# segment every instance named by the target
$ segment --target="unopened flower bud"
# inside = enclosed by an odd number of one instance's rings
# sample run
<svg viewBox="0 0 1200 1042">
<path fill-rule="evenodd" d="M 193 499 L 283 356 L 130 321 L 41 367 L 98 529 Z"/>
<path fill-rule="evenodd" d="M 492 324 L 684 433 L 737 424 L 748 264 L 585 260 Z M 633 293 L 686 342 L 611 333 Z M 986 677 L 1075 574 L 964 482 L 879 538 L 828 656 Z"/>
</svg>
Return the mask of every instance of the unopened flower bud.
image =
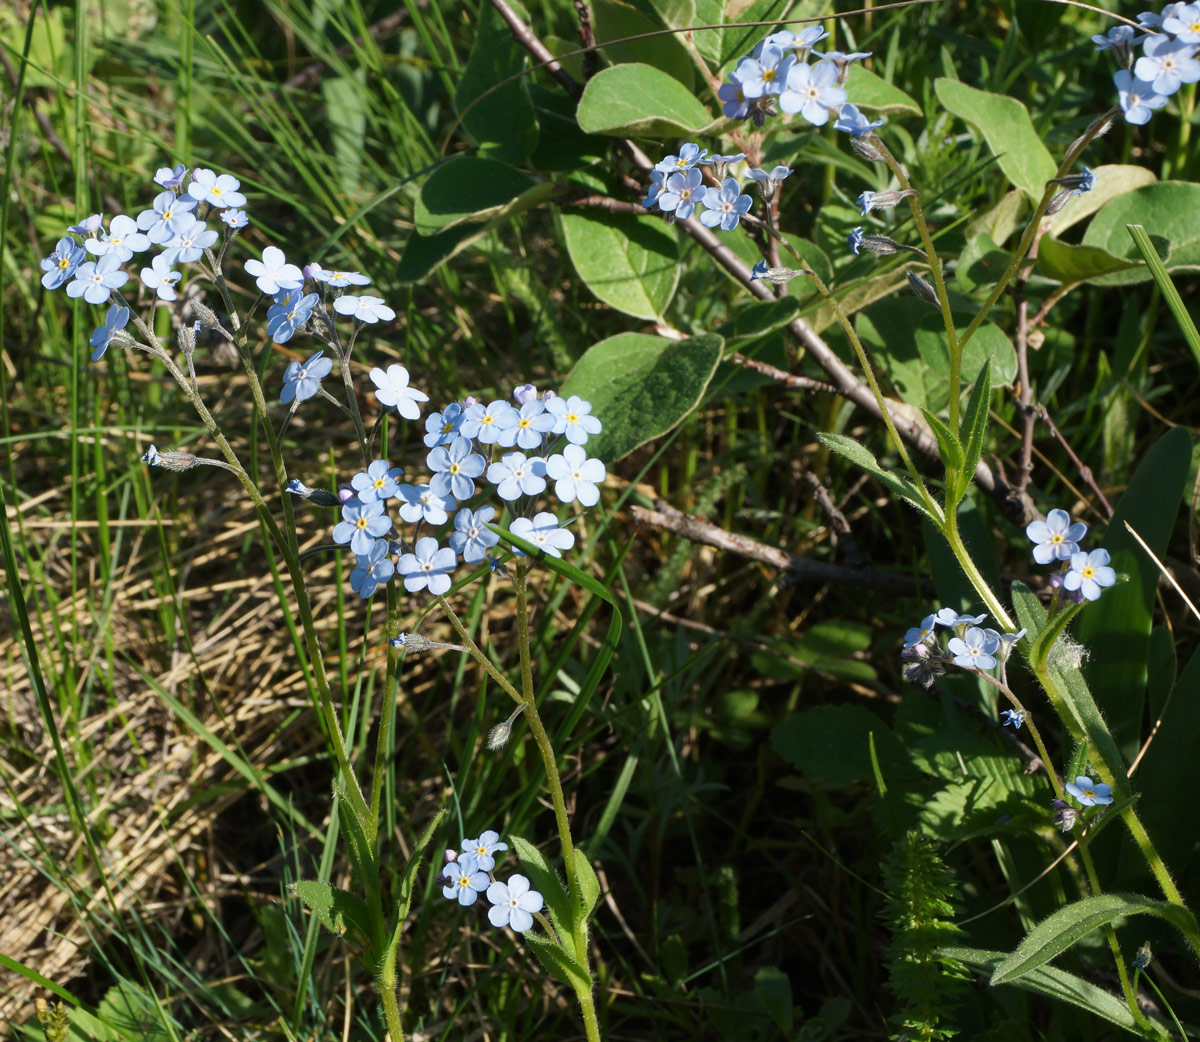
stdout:
<svg viewBox="0 0 1200 1042">
<path fill-rule="evenodd" d="M 918 196 L 916 190 L 911 189 L 892 190 L 877 192 L 863 191 L 856 201 L 863 217 L 873 210 L 888 209 L 893 208 L 905 198 Z"/>
<path fill-rule="evenodd" d="M 336 497 L 338 500 L 339 504 L 344 504 L 351 499 L 355 498 L 356 492 L 352 485 L 345 483 L 340 483 L 337 490 Z"/>
<path fill-rule="evenodd" d="M 460 645 L 431 640 L 414 633 L 403 633 L 389 639 L 388 643 L 394 648 L 406 650 L 411 653 L 418 653 L 433 649 L 440 649 L 455 650 L 464 652 L 468 649 Z"/>
<path fill-rule="evenodd" d="M 490 751 L 496 751 L 503 747 L 510 739 L 515 721 L 523 710 L 524 706 L 518 706 L 516 710 L 503 722 L 494 726 L 488 734 L 487 747 Z"/>
<path fill-rule="evenodd" d="M 531 384 L 527 383 L 518 387 L 513 390 L 513 397 L 517 404 L 522 406 L 528 402 L 537 398 L 537 389 Z"/>
<path fill-rule="evenodd" d="M 850 140 L 851 147 L 863 158 L 870 162 L 882 161 L 884 157 L 881 151 L 873 145 L 869 139 L 864 137 L 852 137 Z"/>
<path fill-rule="evenodd" d="M 759 279 L 778 285 L 784 284 L 797 277 L 804 275 L 810 275 L 814 273 L 809 269 L 772 268 L 767 266 L 766 261 L 759 261 L 753 267 L 750 278 L 751 281 Z"/>
<path fill-rule="evenodd" d="M 909 252 L 925 258 L 925 254 L 921 249 L 900 243 L 886 236 L 870 235 L 864 234 L 862 227 L 856 227 L 847 237 L 848 245 L 852 252 L 858 255 L 862 249 L 881 255 L 890 255 L 899 252 Z"/>
<path fill-rule="evenodd" d="M 286 492 L 321 506 L 337 506 L 341 504 L 341 500 L 334 494 L 324 489 L 315 489 L 305 486 L 299 479 L 293 478 L 289 482 L 285 489 Z"/>
<path fill-rule="evenodd" d="M 1134 967 L 1139 970 L 1145 970 L 1149 965 L 1152 960 L 1152 954 L 1149 942 L 1145 942 L 1137 951 L 1133 963 Z"/>
<path fill-rule="evenodd" d="M 204 328 L 215 329 L 223 329 L 219 319 L 215 312 L 204 304 L 197 300 L 192 299 L 189 303 L 198 320 Z"/>
<path fill-rule="evenodd" d="M 907 271 L 906 275 L 910 287 L 919 298 L 935 307 L 940 307 L 936 291 L 932 284 L 912 271 Z"/>
<path fill-rule="evenodd" d="M 157 466 L 171 471 L 182 472 L 195 467 L 202 461 L 192 454 L 172 451 L 160 452 L 152 443 L 148 449 L 141 457 L 141 461 L 153 466 Z"/>
<path fill-rule="evenodd" d="M 1062 832 L 1066 833 L 1071 831 L 1075 826 L 1078 820 L 1078 811 L 1063 800 L 1055 799 L 1052 804 L 1057 812 L 1052 819 L 1053 823 L 1059 827 Z"/>
<path fill-rule="evenodd" d="M 445 864 L 454 863 L 457 859 L 457 851 L 450 848 L 444 849 L 443 858 Z"/>
</svg>

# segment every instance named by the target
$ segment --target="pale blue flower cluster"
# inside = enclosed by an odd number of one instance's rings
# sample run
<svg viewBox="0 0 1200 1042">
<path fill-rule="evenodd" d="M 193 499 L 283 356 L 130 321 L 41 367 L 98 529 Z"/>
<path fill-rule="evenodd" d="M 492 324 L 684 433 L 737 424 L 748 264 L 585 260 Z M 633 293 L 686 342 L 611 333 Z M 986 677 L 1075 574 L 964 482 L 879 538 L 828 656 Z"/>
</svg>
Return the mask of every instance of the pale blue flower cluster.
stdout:
<svg viewBox="0 0 1200 1042">
<path fill-rule="evenodd" d="M 497 929 L 506 926 L 519 933 L 529 930 L 533 925 L 533 916 L 542 910 L 544 903 L 542 895 L 531 888 L 529 878 L 519 874 L 512 875 L 506 883 L 495 879 L 492 873 L 496 863 L 495 854 L 508 848 L 495 831 L 488 830 L 477 839 L 465 839 L 460 853 L 450 850 L 446 851 L 447 862 L 442 870 L 443 896 L 465 907 L 475 904 L 479 893 L 485 893 L 490 904 L 488 919 Z"/>
<path fill-rule="evenodd" d="M 131 276 L 120 267 L 153 247 L 161 251 L 140 268 L 140 282 L 157 303 L 178 300 L 177 285 L 183 277 L 177 266 L 217 261 L 212 252 L 221 236 L 205 222 L 214 213 L 224 226 L 227 242 L 249 223 L 243 208 L 247 201 L 237 178 L 200 167 L 191 170 L 181 165 L 158 170 L 153 181 L 163 189 L 136 218 L 118 213 L 105 229 L 103 215 L 96 214 L 67 229 L 69 235 L 59 240 L 52 254 L 41 261 L 43 287 L 52 290 L 65 286 L 68 295 L 102 307 L 115 298 L 118 311 L 108 310 L 104 324 L 92 333 L 93 361 L 99 360 L 111 344 L 117 342 L 134 311 L 120 292 Z M 261 257 L 246 261 L 245 270 L 261 293 L 271 298 L 267 313 L 267 332 L 275 343 L 284 344 L 303 331 L 321 336 L 321 327 L 333 321 L 329 311 L 351 318 L 355 328 L 394 318 L 396 313 L 379 297 L 345 295 L 345 288 L 370 284 L 370 279 L 357 272 L 328 271 L 314 263 L 303 269 L 287 261 L 281 249 L 268 245 Z M 293 363 L 285 377 L 283 402 L 299 402 L 317 394 L 322 374 L 308 368 L 306 382 L 296 383 L 295 372 L 302 368 Z M 328 308 L 325 293 L 331 289 L 334 295 Z"/>
<path fill-rule="evenodd" d="M 247 201 L 236 178 L 200 167 L 190 171 L 183 165 L 158 170 L 153 181 L 164 190 L 156 194 L 151 207 L 132 217 L 121 213 L 112 217 L 105 229 L 103 215 L 95 214 L 67 229 L 68 237 L 60 238 L 52 255 L 41 261 L 43 287 L 51 291 L 65 286 L 67 295 L 100 307 L 116 301 L 106 312 L 105 323 L 91 334 L 92 362 L 100 359 L 114 342 L 118 342 L 133 313 L 120 291 L 131 277 L 120 267 L 154 247 L 162 250 L 140 269 L 140 283 L 153 294 L 153 301 L 171 302 L 177 299 L 176 286 L 183 274 L 172 269 L 179 265 L 198 263 L 220 238 L 219 233 L 208 228 L 204 218 L 214 212 L 224 221 L 229 237 L 246 224 L 244 212 L 233 210 Z"/>
<path fill-rule="evenodd" d="M 737 120 L 752 119 L 758 127 L 778 111 L 788 115 L 797 114 L 813 126 L 823 126 L 833 118 L 835 127 L 858 138 L 881 126 L 884 120 L 870 122 L 848 101 L 844 86 L 851 64 L 869 57 L 871 52 L 816 54 L 811 47 L 829 35 L 821 26 L 811 26 L 798 33 L 786 29 L 769 35 L 730 72 L 718 92 L 724 116 Z M 705 226 L 731 232 L 753 205 L 751 197 L 743 193 L 738 178 L 725 176 L 728 165 L 746 157 L 742 154 L 728 156 L 712 155 L 695 143 L 687 141 L 676 154 L 667 155 L 651 172 L 651 186 L 641 204 L 686 221 L 700 205 L 699 219 Z M 769 202 L 792 169 L 778 165 L 771 170 L 749 169 L 746 174 L 758 184 L 765 200 Z M 712 184 L 704 186 L 705 168 L 712 168 Z M 808 62 L 809 55 L 818 59 L 813 65 Z"/>
<path fill-rule="evenodd" d="M 1116 572 L 1109 564 L 1110 556 L 1102 547 L 1085 553 L 1079 544 L 1088 530 L 1083 522 L 1072 522 L 1068 513 L 1060 509 L 1052 509 L 1044 520 L 1036 520 L 1027 526 L 1026 534 L 1035 545 L 1033 555 L 1036 562 L 1043 565 L 1063 561 L 1063 569 L 1051 578 L 1051 585 L 1066 592 L 1065 597 L 1078 603 L 1097 600 L 1105 587 L 1112 586 L 1116 580 Z"/>
<path fill-rule="evenodd" d="M 455 402 L 425 418 L 426 468 L 431 477 L 424 483 L 401 483 L 402 470 L 378 459 L 351 479 L 340 504 L 341 520 L 333 527 L 333 542 L 348 546 L 358 562 L 351 576 L 351 587 L 366 599 L 395 576 L 403 580 L 406 591 L 445 595 L 450 589 L 459 558 L 468 565 L 483 563 L 500 539 L 491 526 L 496 521 L 496 508 L 476 502 L 482 484 L 491 487 L 510 513 L 509 530 L 553 557 L 574 546 L 574 536 L 551 511 L 537 509 L 539 496 L 551 485 L 560 503 L 591 507 L 599 501 L 599 488 L 607 477 L 604 464 L 584 449 L 589 437 L 601 432 L 601 421 L 591 414 L 591 404 L 577 396 L 563 398 L 527 384 L 514 389 L 513 400 Z M 370 372 L 379 404 L 410 420 L 417 420 L 427 395 L 411 386 L 407 368 L 394 364 Z M 320 351 L 301 366 L 289 367 L 284 394 L 298 399 L 315 395 L 319 378 L 330 370 Z M 453 519 L 445 546 L 425 530 L 443 527 Z M 389 501 L 395 500 L 399 523 L 388 513 Z M 398 530 L 400 523 L 416 526 L 407 537 Z"/>
<path fill-rule="evenodd" d="M 1015 645 L 1026 634 L 1024 628 L 1016 633 L 1001 633 L 992 629 L 979 627 L 987 615 L 972 616 L 944 608 L 924 618 L 918 626 L 909 629 L 905 635 L 901 657 L 906 660 L 905 672 L 906 678 L 927 687 L 952 664 L 964 669 L 991 670 L 1007 662 Z M 939 633 L 939 627 L 951 635 L 943 648 Z"/>
<path fill-rule="evenodd" d="M 1130 25 L 1118 25 L 1104 35 L 1092 36 L 1097 49 L 1110 52 L 1122 67 L 1113 75 L 1120 105 L 1127 123 L 1140 125 L 1148 122 L 1153 112 L 1163 107 L 1182 85 L 1200 82 L 1200 2 L 1166 4 L 1159 13 L 1147 11 L 1137 16 L 1138 25 L 1146 32 L 1139 35 Z M 1142 50 L 1141 57 L 1135 54 L 1139 44 Z"/>
</svg>

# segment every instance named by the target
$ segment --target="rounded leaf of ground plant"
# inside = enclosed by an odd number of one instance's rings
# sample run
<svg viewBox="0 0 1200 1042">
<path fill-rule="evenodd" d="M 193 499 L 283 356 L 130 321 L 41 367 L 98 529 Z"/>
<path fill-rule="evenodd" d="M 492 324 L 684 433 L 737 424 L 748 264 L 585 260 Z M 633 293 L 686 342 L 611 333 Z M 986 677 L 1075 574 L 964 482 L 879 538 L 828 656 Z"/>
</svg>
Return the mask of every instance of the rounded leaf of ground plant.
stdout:
<svg viewBox="0 0 1200 1042">
<path fill-rule="evenodd" d="M 912 776 L 913 770 L 902 744 L 885 722 L 860 706 L 850 705 L 834 706 L 830 705 L 799 712 L 781 722 L 772 730 L 771 745 L 782 758 L 808 777 L 837 787 L 874 778 L 871 757 L 872 734 L 876 757 L 885 780 L 897 775 Z"/>
<path fill-rule="evenodd" d="M 1169 181 L 1148 185 L 1117 197 L 1102 208 L 1092 221 L 1083 237 L 1083 244 L 1103 248 L 1115 256 L 1140 261 L 1140 255 L 1126 230 L 1127 224 L 1141 224 L 1158 249 L 1168 271 L 1200 269 L 1200 184 Z M 1095 279 L 1099 285 L 1126 285 L 1150 280 L 1152 276 L 1148 268 L 1140 264 L 1134 268 Z"/>
<path fill-rule="evenodd" d="M 698 405 L 720 361 L 723 339 L 711 333 L 680 341 L 629 332 L 606 339 L 590 347 L 571 370 L 559 393 L 564 396 L 575 394 L 592 402 L 594 415 L 603 417 L 603 431 L 589 440 L 588 450 L 607 463 L 619 459 L 643 444 L 670 431 Z"/>
<path fill-rule="evenodd" d="M 431 236 L 466 222 L 493 221 L 520 212 L 543 201 L 554 192 L 553 185 L 538 182 L 504 163 L 472 156 L 459 156 L 450 159 L 433 171 L 422 185 L 415 209 L 415 226 L 422 236 Z"/>
<path fill-rule="evenodd" d="M 680 275 L 678 241 L 659 219 L 648 216 L 593 213 L 565 213 L 562 217 L 564 238 L 576 271 L 598 298 L 620 311 L 638 318 L 661 320 L 674 294 Z"/>
<path fill-rule="evenodd" d="M 1032 199 L 1040 201 L 1045 191 L 1045 182 L 1056 175 L 1056 165 L 1023 104 L 1015 99 L 974 88 L 955 80 L 940 78 L 935 82 L 935 92 L 946 109 L 973 126 L 982 134 L 1002 170 L 1012 184 L 1021 189 Z"/>
<path fill-rule="evenodd" d="M 890 114 L 903 114 L 920 115 L 922 110 L 916 101 L 906 93 L 867 69 L 860 63 L 855 63 L 850 67 L 845 87 L 849 97 L 858 108 Z"/>
<path fill-rule="evenodd" d="M 470 223 L 457 225 L 445 231 L 426 236 L 414 231 L 408 236 L 396 273 L 399 282 L 414 282 L 424 278 L 446 261 L 465 249 L 493 227 L 493 222 L 477 221 Z"/>
<path fill-rule="evenodd" d="M 618 0 L 593 0 L 590 4 L 595 38 L 607 62 L 613 66 L 643 62 L 671 76 L 691 92 L 695 85 L 695 66 L 692 56 L 676 34 L 661 33 L 666 26 L 650 17 L 647 6 Z"/>
<path fill-rule="evenodd" d="M 714 118 L 688 89 L 670 75 L 649 65 L 632 63 L 620 65 L 601 71 L 589 81 L 579 102 L 577 117 L 580 126 L 585 132 L 624 136 L 670 137 L 691 135 L 710 124 Z"/>
<path fill-rule="evenodd" d="M 1140 266 L 1139 260 L 1116 257 L 1103 248 L 1098 246 L 1066 243 L 1046 237 L 1041 240 L 1037 260 L 1038 272 L 1046 277 L 1068 285 L 1097 279 L 1103 276 Z"/>
</svg>

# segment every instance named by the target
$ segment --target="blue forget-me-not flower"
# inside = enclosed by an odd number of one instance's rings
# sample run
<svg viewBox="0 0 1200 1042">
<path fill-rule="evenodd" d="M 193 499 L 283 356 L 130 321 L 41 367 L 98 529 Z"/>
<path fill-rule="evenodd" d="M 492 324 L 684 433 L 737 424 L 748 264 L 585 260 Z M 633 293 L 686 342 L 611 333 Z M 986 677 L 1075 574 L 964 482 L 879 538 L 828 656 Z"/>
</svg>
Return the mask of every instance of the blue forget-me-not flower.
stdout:
<svg viewBox="0 0 1200 1042">
<path fill-rule="evenodd" d="M 491 871 L 495 866 L 494 852 L 507 850 L 509 845 L 500 841 L 499 834 L 493 830 L 487 830 L 476 839 L 464 839 L 461 850 L 463 855 L 472 855 L 476 858 L 479 868 L 484 871 Z"/>
<path fill-rule="evenodd" d="M 105 254 L 94 262 L 86 262 L 79 265 L 74 274 L 74 280 L 67 285 L 66 292 L 69 297 L 76 298 L 82 296 L 88 303 L 100 305 L 109 299 L 112 290 L 119 289 L 128 281 L 129 275 L 119 269 L 120 261 L 116 254 Z"/>
<path fill-rule="evenodd" d="M 1079 591 L 1086 600 L 1093 601 L 1099 598 L 1104 587 L 1112 586 L 1116 580 L 1115 570 L 1109 566 L 1109 554 L 1102 547 L 1088 553 L 1078 552 L 1070 556 L 1070 569 L 1063 577 L 1063 587 L 1070 592 Z"/>
<path fill-rule="evenodd" d="M 90 361 L 97 361 L 103 356 L 118 332 L 125 328 L 130 318 L 130 308 L 113 303 L 108 309 L 105 319 L 105 324 L 93 331 L 89 340 L 94 349 Z"/>
<path fill-rule="evenodd" d="M 567 444 L 561 453 L 549 457 L 545 464 L 545 474 L 555 482 L 555 494 L 564 504 L 578 500 L 583 507 L 595 506 L 599 498 L 598 486 L 604 482 L 606 475 L 604 464 L 597 458 L 588 458 L 583 447 L 575 444 Z"/>
<path fill-rule="evenodd" d="M 1068 782 L 1065 786 L 1067 792 L 1071 795 L 1083 806 L 1107 805 L 1113 802 L 1111 786 L 1101 782 L 1093 782 L 1089 776 L 1077 776 L 1073 782 Z"/>
<path fill-rule="evenodd" d="M 451 548 L 468 564 L 479 563 L 487 556 L 487 550 L 499 542 L 499 535 L 488 527 L 495 517 L 495 509 L 489 506 L 484 506 L 473 512 L 468 508 L 462 508 L 455 514 L 454 521 L 455 531 L 450 534 L 448 541 Z"/>
<path fill-rule="evenodd" d="M 303 282 L 303 274 L 300 268 L 287 262 L 283 251 L 276 247 L 270 246 L 263 251 L 262 260 L 252 259 L 246 261 L 244 266 L 247 273 L 255 278 L 258 289 L 265 295 L 273 296 L 283 289 L 299 289 Z"/>
<path fill-rule="evenodd" d="M 409 523 L 423 521 L 434 526 L 442 526 L 449 518 L 449 512 L 456 507 L 454 500 L 436 494 L 429 485 L 419 485 L 401 484 L 396 495 L 401 501 L 398 511 L 403 520 Z"/>
<path fill-rule="evenodd" d="M 385 500 L 397 495 L 399 490 L 398 478 L 404 475 L 401 467 L 391 467 L 387 459 L 377 459 L 370 464 L 365 471 L 361 471 L 352 478 L 350 483 L 358 498 L 363 502 L 370 502 L 376 500 Z"/>
<path fill-rule="evenodd" d="M 1067 560 L 1080 550 L 1079 543 L 1087 533 L 1087 525 L 1082 522 L 1071 522 L 1070 516 L 1065 510 L 1055 508 L 1050 511 L 1045 520 L 1035 520 L 1026 527 L 1026 536 L 1036 544 L 1033 550 L 1033 557 L 1038 564 L 1045 565 L 1057 560 Z"/>
<path fill-rule="evenodd" d="M 456 566 L 457 559 L 452 549 L 438 546 L 436 538 L 425 536 L 417 540 L 413 551 L 402 556 L 397 566 L 397 574 L 403 575 L 406 591 L 417 592 L 425 588 L 433 595 L 443 595 L 448 592 L 452 584 L 449 574 Z"/>
<path fill-rule="evenodd" d="M 536 514 L 534 518 L 519 517 L 512 522 L 509 529 L 512 534 L 533 544 L 550 556 L 561 557 L 561 551 L 571 548 L 574 544 L 574 534 L 560 527 L 557 517 L 551 513 L 543 511 Z M 523 556 L 523 551 L 515 551 Z"/>
<path fill-rule="evenodd" d="M 962 637 L 953 637 L 948 641 L 947 650 L 954 658 L 955 664 L 963 668 L 974 668 L 988 671 L 996 666 L 994 654 L 998 647 L 998 640 L 988 631 L 975 627 L 969 627 Z"/>
<path fill-rule="evenodd" d="M 493 882 L 487 889 L 487 896 L 492 905 L 488 913 L 489 920 L 493 926 L 500 928 L 507 925 L 517 932 L 525 932 L 533 926 L 533 913 L 540 912 L 543 906 L 543 899 L 541 894 L 531 889 L 529 880 L 524 875 L 514 874 L 507 883 Z"/>
<path fill-rule="evenodd" d="M 335 525 L 332 535 L 336 543 L 349 543 L 352 551 L 357 555 L 364 555 L 368 553 L 375 540 L 385 535 L 392 526 L 392 521 L 385 512 L 383 502 L 375 501 L 364 503 L 355 497 L 347 501 L 342 507 L 342 521 Z"/>
<path fill-rule="evenodd" d="M 481 870 L 474 856 L 465 855 L 445 865 L 441 875 L 446 881 L 442 893 L 447 899 L 456 900 L 463 906 L 469 906 L 475 903 L 479 893 L 489 889 L 489 878 L 486 872 Z"/>
<path fill-rule="evenodd" d="M 350 574 L 350 584 L 353 591 L 358 592 L 363 599 L 369 599 L 378 587 L 389 581 L 395 573 L 395 566 L 388 554 L 388 540 L 380 539 L 373 544 L 365 555 L 356 555 L 356 566 Z"/>
<path fill-rule="evenodd" d="M 432 491 L 441 497 L 465 500 L 476 494 L 473 479 L 483 475 L 486 464 L 483 456 L 472 451 L 472 441 L 464 437 L 457 437 L 447 446 L 436 446 L 428 453 L 427 464 L 433 475 L 429 483 Z"/>
<path fill-rule="evenodd" d="M 505 454 L 500 460 L 492 463 L 487 469 L 487 480 L 497 486 L 497 492 L 501 499 L 512 501 L 523 495 L 537 495 L 546 488 L 546 462 L 539 458 L 528 459 L 523 452 L 511 452 Z"/>
<path fill-rule="evenodd" d="M 86 250 L 70 237 L 64 237 L 58 240 L 54 253 L 40 261 L 40 267 L 45 272 L 41 280 L 43 287 L 49 290 L 56 290 L 71 279 L 86 255 Z"/>
<path fill-rule="evenodd" d="M 332 369 L 333 360 L 323 357 L 323 349 L 313 354 L 302 364 L 297 361 L 292 361 L 285 370 L 283 391 L 280 398 L 281 402 L 303 401 L 313 397 L 318 393 L 321 381 Z"/>
<path fill-rule="evenodd" d="M 380 404 L 386 408 L 395 408 L 401 417 L 411 420 L 419 419 L 420 412 L 419 403 L 427 401 L 429 396 L 409 385 L 409 373 L 405 367 L 397 364 L 390 364 L 386 371 L 374 367 L 370 372 L 370 378 L 376 386 L 376 397 Z"/>
</svg>

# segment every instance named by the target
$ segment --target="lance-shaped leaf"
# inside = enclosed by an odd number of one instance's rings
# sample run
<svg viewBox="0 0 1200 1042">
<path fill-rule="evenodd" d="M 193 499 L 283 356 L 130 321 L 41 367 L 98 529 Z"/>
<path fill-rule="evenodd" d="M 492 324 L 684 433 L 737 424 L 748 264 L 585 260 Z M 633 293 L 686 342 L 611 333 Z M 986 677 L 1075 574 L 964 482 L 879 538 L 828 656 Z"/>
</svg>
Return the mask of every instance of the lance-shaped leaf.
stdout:
<svg viewBox="0 0 1200 1042">
<path fill-rule="evenodd" d="M 993 985 L 1016 980 L 1039 968 L 1093 931 L 1117 919 L 1139 914 L 1151 914 L 1169 921 L 1187 936 L 1196 936 L 1197 923 L 1192 913 L 1182 906 L 1133 894 L 1109 893 L 1085 898 L 1064 907 L 1033 928 L 1015 950 L 998 964 L 990 980 Z"/>
</svg>

